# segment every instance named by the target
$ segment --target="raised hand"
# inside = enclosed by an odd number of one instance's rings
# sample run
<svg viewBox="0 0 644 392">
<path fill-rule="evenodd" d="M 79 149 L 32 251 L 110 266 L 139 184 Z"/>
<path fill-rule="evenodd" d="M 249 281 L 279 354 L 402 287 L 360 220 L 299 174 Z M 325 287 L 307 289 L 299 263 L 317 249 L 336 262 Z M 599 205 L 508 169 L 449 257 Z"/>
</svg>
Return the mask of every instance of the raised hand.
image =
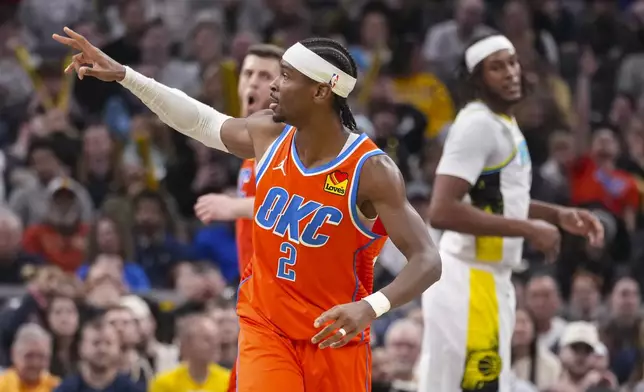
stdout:
<svg viewBox="0 0 644 392">
<path fill-rule="evenodd" d="M 64 31 L 68 37 L 55 34 L 51 37 L 55 40 L 81 52 L 73 56 L 71 64 L 65 69 L 65 73 L 75 71 L 81 80 L 86 76 L 91 76 L 106 82 L 121 81 L 125 76 L 125 67 L 108 56 L 98 48 L 91 44 L 86 38 L 65 26 Z"/>
</svg>

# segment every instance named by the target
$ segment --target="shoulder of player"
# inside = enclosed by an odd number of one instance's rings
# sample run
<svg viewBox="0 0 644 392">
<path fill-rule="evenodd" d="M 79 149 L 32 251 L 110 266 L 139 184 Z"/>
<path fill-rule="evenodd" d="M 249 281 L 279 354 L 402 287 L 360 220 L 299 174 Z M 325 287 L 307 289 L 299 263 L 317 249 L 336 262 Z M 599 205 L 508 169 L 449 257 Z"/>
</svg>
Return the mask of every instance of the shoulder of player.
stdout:
<svg viewBox="0 0 644 392">
<path fill-rule="evenodd" d="M 480 130 L 484 127 L 487 129 L 501 129 L 502 125 L 494 116 L 490 111 L 483 108 L 467 108 L 460 111 L 450 129 L 450 131 L 467 133 Z"/>
<path fill-rule="evenodd" d="M 369 199 L 380 198 L 399 193 L 395 191 L 399 189 L 404 190 L 404 180 L 401 172 L 393 160 L 387 154 L 380 154 L 369 157 L 365 162 L 360 173 L 360 181 L 358 187 L 358 193 Z"/>
</svg>

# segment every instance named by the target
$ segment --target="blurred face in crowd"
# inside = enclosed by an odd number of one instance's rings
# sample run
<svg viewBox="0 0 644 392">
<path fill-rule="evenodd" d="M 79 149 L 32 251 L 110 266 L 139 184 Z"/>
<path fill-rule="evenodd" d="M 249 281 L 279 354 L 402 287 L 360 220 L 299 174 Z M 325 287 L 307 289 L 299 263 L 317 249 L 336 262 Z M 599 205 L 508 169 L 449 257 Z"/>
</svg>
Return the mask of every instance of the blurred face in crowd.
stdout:
<svg viewBox="0 0 644 392">
<path fill-rule="evenodd" d="M 492 54 L 486 58 L 478 65 L 481 69 L 484 94 L 489 96 L 484 98 L 500 101 L 507 104 L 517 103 L 522 97 L 521 67 L 518 61 L 517 54 L 511 54 L 506 50 L 502 50 Z"/>
<path fill-rule="evenodd" d="M 113 273 L 109 273 L 93 274 L 91 269 L 85 284 L 87 288 L 84 299 L 87 304 L 101 309 L 105 309 L 117 305 L 123 293 L 123 284 L 121 278 L 117 280 L 113 277 Z"/>
<path fill-rule="evenodd" d="M 121 251 L 121 247 L 119 235 L 115 222 L 107 218 L 101 218 L 97 223 L 96 229 L 97 243 L 98 249 L 101 253 L 114 254 L 119 254 Z"/>
<path fill-rule="evenodd" d="M 549 139 L 549 157 L 560 165 L 565 166 L 569 165 L 575 158 L 574 140 L 571 134 L 566 132 L 554 132 Z"/>
<path fill-rule="evenodd" d="M 416 323 L 410 320 L 406 320 L 402 322 L 391 326 L 385 337 L 385 348 L 390 358 L 391 377 L 404 379 L 411 376 L 415 365 L 420 353 L 422 337 L 422 328 Z"/>
<path fill-rule="evenodd" d="M 575 343 L 561 348 L 560 355 L 560 359 L 565 370 L 575 379 L 579 379 L 585 376 L 592 368 L 595 362 L 595 357 L 593 348 L 585 343 Z"/>
<path fill-rule="evenodd" d="M 14 215 L 9 213 L 0 212 L 0 260 L 5 260 L 10 261 L 16 254 L 20 250 L 22 237 L 22 225 L 18 218 Z"/>
<path fill-rule="evenodd" d="M 120 10 L 120 17 L 128 33 L 137 33 L 144 27 L 145 23 L 145 10 L 143 2 L 140 0 L 129 0 L 124 2 Z"/>
<path fill-rule="evenodd" d="M 372 118 L 372 122 L 374 127 L 375 133 L 376 138 L 387 138 L 395 134 L 398 124 L 398 118 L 392 107 L 386 110 L 379 111 L 373 114 Z"/>
<path fill-rule="evenodd" d="M 546 276 L 542 276 L 531 279 L 528 283 L 526 289 L 526 304 L 529 311 L 537 322 L 549 322 L 556 314 L 560 305 L 560 299 L 556 283 L 553 278 Z"/>
<path fill-rule="evenodd" d="M 44 148 L 34 150 L 31 156 L 31 166 L 42 184 L 46 185 L 55 177 L 60 174 L 61 170 L 60 162 L 52 150 Z"/>
<path fill-rule="evenodd" d="M 516 318 L 514 332 L 512 338 L 512 347 L 526 347 L 531 344 L 535 337 L 534 325 L 532 320 L 530 316 L 527 311 L 519 308 L 516 312 Z"/>
<path fill-rule="evenodd" d="M 201 316 L 186 319 L 182 326 L 184 330 L 181 337 L 181 351 L 187 360 L 202 363 L 210 363 L 215 358 L 219 356 L 219 332 L 217 326 L 214 321 L 207 317 Z"/>
<path fill-rule="evenodd" d="M 503 26 L 506 34 L 514 35 L 531 29 L 531 25 L 529 12 L 525 5 L 519 1 L 514 0 L 512 1 L 506 2 L 503 8 Z"/>
<path fill-rule="evenodd" d="M 129 348 L 135 347 L 140 342 L 141 336 L 138 324 L 133 314 L 129 309 L 123 308 L 116 308 L 108 311 L 105 315 L 105 322 L 114 327 L 117 332 L 124 348 Z"/>
<path fill-rule="evenodd" d="M 594 310 L 599 306 L 600 298 L 599 290 L 596 283 L 591 276 L 582 275 L 576 277 L 573 281 L 571 293 L 571 304 L 580 310 L 586 312 L 590 312 Z"/>
<path fill-rule="evenodd" d="M 194 46 L 195 57 L 198 63 L 204 65 L 216 60 L 221 56 L 221 36 L 220 27 L 213 23 L 209 24 L 203 24 L 194 32 L 194 38 L 192 43 Z"/>
<path fill-rule="evenodd" d="M 63 231 L 73 230 L 80 221 L 81 215 L 81 206 L 75 194 L 70 190 L 63 189 L 55 192 L 51 197 L 49 206 L 49 210 L 47 214 L 47 221 L 54 226 Z"/>
<path fill-rule="evenodd" d="M 48 324 L 53 334 L 59 337 L 74 337 L 79 326 L 79 314 L 76 304 L 73 299 L 65 297 L 55 297 L 49 304 L 47 319 Z"/>
<path fill-rule="evenodd" d="M 252 114 L 260 110 L 267 109 L 270 103 L 270 83 L 280 75 L 280 64 L 278 59 L 267 57 L 260 57 L 256 55 L 250 54 L 245 57 L 240 73 L 238 85 L 238 95 L 241 101 L 242 113 L 244 117 Z"/>
<path fill-rule="evenodd" d="M 141 40 L 141 46 L 142 58 L 146 64 L 153 64 L 157 61 L 163 61 L 169 54 L 170 42 L 167 38 L 168 36 L 167 29 L 162 25 L 153 25 L 148 28 Z"/>
<path fill-rule="evenodd" d="M 117 331 L 111 325 L 105 325 L 100 328 L 90 327 L 86 327 L 83 329 L 80 347 L 80 358 L 84 361 L 96 372 L 104 372 L 114 368 L 118 365 L 121 354 L 121 350 L 120 343 Z"/>
<path fill-rule="evenodd" d="M 136 207 L 135 216 L 135 224 L 146 233 L 152 233 L 163 228 L 164 224 L 163 211 L 157 200 L 151 199 L 141 199 Z"/>
<path fill-rule="evenodd" d="M 595 159 L 613 161 L 618 157 L 620 151 L 619 142 L 611 129 L 600 129 L 595 131 L 592 138 L 591 149 L 591 154 Z"/>
<path fill-rule="evenodd" d="M 364 16 L 361 25 L 360 35 L 361 37 L 361 44 L 369 49 L 377 49 L 382 46 L 387 44 L 389 37 L 389 28 L 386 16 L 379 12 L 370 12 Z"/>
<path fill-rule="evenodd" d="M 637 316 L 641 304 L 640 291 L 638 285 L 632 278 L 621 278 L 615 285 L 611 294 L 610 303 L 611 312 L 612 316 L 618 319 L 631 320 Z"/>
<path fill-rule="evenodd" d="M 634 106 L 631 100 L 627 97 L 623 95 L 617 95 L 613 100 L 610 110 L 609 114 L 609 118 L 612 124 L 620 126 L 628 122 L 632 117 L 634 113 Z"/>
<path fill-rule="evenodd" d="M 244 60 L 247 55 L 249 48 L 254 44 L 258 43 L 258 39 L 253 33 L 246 31 L 238 31 L 233 38 L 230 47 L 230 54 L 233 59 L 239 64 L 243 63 Z"/>
<path fill-rule="evenodd" d="M 485 5 L 483 0 L 459 0 L 456 8 L 455 19 L 461 29 L 469 32 L 477 26 L 482 23 L 485 12 Z"/>
<path fill-rule="evenodd" d="M 51 355 L 51 344 L 49 340 L 35 337 L 31 337 L 15 342 L 12 348 L 12 358 L 13 364 L 21 380 L 29 385 L 38 382 L 43 372 L 49 370 Z"/>
<path fill-rule="evenodd" d="M 89 159 L 88 163 L 91 163 L 91 159 L 109 159 L 112 153 L 113 147 L 113 143 L 106 126 L 101 125 L 99 126 L 92 126 L 86 129 L 83 135 L 83 150 L 85 157 Z"/>
<path fill-rule="evenodd" d="M 211 318 L 216 324 L 219 330 L 219 333 L 222 343 L 227 343 L 236 342 L 239 330 L 239 326 L 237 316 L 234 307 L 230 307 L 228 308 L 215 308 L 210 313 Z"/>
<path fill-rule="evenodd" d="M 372 351 L 372 372 L 371 374 L 373 383 L 385 383 L 390 381 L 388 370 L 390 363 L 390 359 L 385 349 L 383 348 L 377 348 Z"/>
</svg>

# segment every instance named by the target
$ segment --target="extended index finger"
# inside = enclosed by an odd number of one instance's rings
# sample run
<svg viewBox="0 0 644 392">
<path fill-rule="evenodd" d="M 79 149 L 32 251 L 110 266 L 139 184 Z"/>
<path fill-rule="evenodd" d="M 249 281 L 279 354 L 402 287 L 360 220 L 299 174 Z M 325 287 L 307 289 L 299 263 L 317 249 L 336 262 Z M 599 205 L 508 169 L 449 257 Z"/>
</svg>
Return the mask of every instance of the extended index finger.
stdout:
<svg viewBox="0 0 644 392">
<path fill-rule="evenodd" d="M 58 41 L 58 42 L 71 47 L 77 50 L 82 51 L 82 48 L 79 43 L 77 43 L 74 39 L 67 37 L 62 36 L 58 34 L 53 34 L 52 37 L 54 40 Z"/>
<path fill-rule="evenodd" d="M 330 321 L 335 321 L 338 319 L 339 315 L 339 311 L 337 307 L 335 307 L 329 310 L 328 310 L 315 320 L 314 325 L 315 328 L 318 328 Z"/>
<path fill-rule="evenodd" d="M 64 32 L 70 37 L 80 46 L 81 50 L 85 51 L 90 50 L 95 50 L 95 48 L 85 37 L 78 33 L 67 27 L 64 27 Z"/>
</svg>

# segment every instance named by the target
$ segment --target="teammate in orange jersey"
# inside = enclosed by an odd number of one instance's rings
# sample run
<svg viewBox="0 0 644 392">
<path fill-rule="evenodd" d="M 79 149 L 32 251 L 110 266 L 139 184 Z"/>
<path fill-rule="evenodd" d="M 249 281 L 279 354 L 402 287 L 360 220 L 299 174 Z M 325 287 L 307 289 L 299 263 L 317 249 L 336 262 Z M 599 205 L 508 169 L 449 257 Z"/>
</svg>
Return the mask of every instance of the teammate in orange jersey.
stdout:
<svg viewBox="0 0 644 392">
<path fill-rule="evenodd" d="M 68 37 L 54 35 L 56 40 L 80 50 L 66 71 L 77 71 L 79 77 L 92 76 L 105 81 L 117 81 L 137 96 L 167 124 L 211 147 L 246 158 L 258 156 L 253 238 L 254 256 L 240 287 L 238 306 L 240 325 L 237 389 L 242 392 L 290 391 L 349 392 L 370 390 L 369 324 L 377 317 L 416 298 L 441 277 L 440 258 L 423 222 L 406 199 L 402 176 L 395 164 L 365 136 L 354 133 L 355 122 L 345 100 L 355 85 L 357 72 L 355 63 L 345 48 L 330 39 L 308 39 L 291 46 L 282 57 L 281 74 L 271 85 L 273 102 L 269 111 L 263 111 L 247 118 L 234 119 L 115 62 L 72 30 L 64 29 Z M 377 216 L 394 243 L 407 257 L 408 263 L 392 283 L 378 292 L 371 294 L 373 263 L 383 241 L 372 225 Z"/>
<path fill-rule="evenodd" d="M 249 263 L 253 252 L 252 241 L 253 206 L 255 193 L 255 159 L 245 159 L 240 169 L 238 179 L 238 197 L 234 197 L 224 194 L 209 194 L 200 197 L 195 206 L 195 214 L 202 222 L 207 223 L 214 221 L 227 221 L 236 220 L 236 235 L 238 250 L 239 270 L 241 274 Z M 253 114 L 262 109 L 268 109 L 270 102 L 270 84 L 280 73 L 280 60 L 284 52 L 282 48 L 272 45 L 261 44 L 251 46 L 244 60 L 241 68 L 238 86 L 238 94 L 241 102 L 242 116 L 246 117 Z"/>
<path fill-rule="evenodd" d="M 225 194 L 210 194 L 202 196 L 198 199 L 195 209 L 196 216 L 203 222 L 236 220 L 236 238 L 238 250 L 238 258 L 240 275 L 250 262 L 253 252 L 252 240 L 253 210 L 255 191 L 255 159 L 245 159 L 241 167 L 238 178 L 238 197 L 232 197 Z M 270 102 L 270 83 L 280 75 L 280 60 L 283 54 L 284 50 L 274 45 L 261 44 L 250 47 L 241 68 L 238 86 L 238 95 L 241 101 L 242 115 L 246 117 L 262 109 L 268 109 Z M 236 364 L 231 373 L 228 391 L 232 392 L 236 391 Z"/>
</svg>

